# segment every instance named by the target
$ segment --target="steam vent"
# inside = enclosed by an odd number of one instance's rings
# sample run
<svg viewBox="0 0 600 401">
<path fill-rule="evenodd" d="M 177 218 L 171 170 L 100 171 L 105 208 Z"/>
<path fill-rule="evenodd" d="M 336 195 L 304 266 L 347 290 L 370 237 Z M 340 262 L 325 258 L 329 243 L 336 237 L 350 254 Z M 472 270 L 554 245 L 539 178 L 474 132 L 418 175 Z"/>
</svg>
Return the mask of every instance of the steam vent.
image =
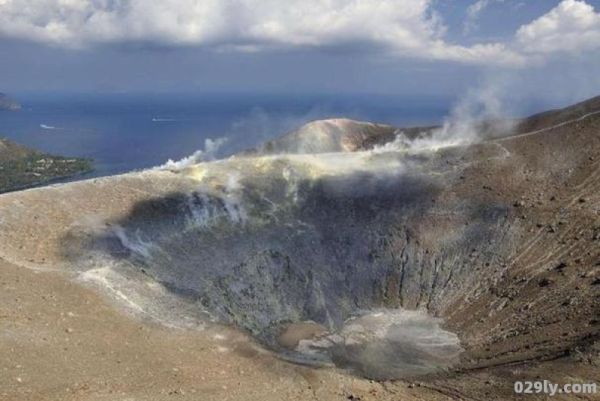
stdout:
<svg viewBox="0 0 600 401">
<path fill-rule="evenodd" d="M 508 399 L 516 377 L 555 380 L 599 379 L 600 237 L 600 101 L 599 97 L 574 106 L 520 120 L 500 130 L 482 124 L 480 139 L 469 143 L 436 143 L 429 129 L 405 129 L 341 119 L 318 121 L 258 147 L 225 159 L 182 166 L 172 170 L 157 169 L 6 194 L 0 197 L 0 256 L 6 264 L 30 269 L 32 288 L 49 288 L 44 303 L 48 308 L 60 302 L 53 277 L 59 276 L 91 293 L 82 298 L 107 305 L 88 313 L 77 312 L 86 302 L 68 301 L 81 322 L 93 322 L 116 308 L 112 322 L 131 314 L 136 322 L 116 334 L 117 324 L 88 323 L 105 333 L 103 341 L 121 350 L 118 356 L 96 344 L 97 354 L 117 360 L 141 358 L 139 364 L 157 364 L 162 374 L 147 380 L 161 382 L 163 375 L 178 375 L 179 381 L 230 389 L 232 398 L 270 399 L 250 384 L 260 379 L 285 399 L 479 399 Z M 86 341 L 68 315 L 58 317 L 29 336 L 43 349 L 42 335 L 57 326 L 71 342 L 64 344 L 66 354 Z M 156 350 L 157 359 L 148 359 L 131 348 L 142 342 Z M 178 393 L 182 399 L 222 399 L 208 392 L 202 396 Z M 73 369 L 85 373 L 86 365 L 73 356 Z M 220 381 L 220 372 L 238 375 L 236 380 Z M 5 335 L 23 335 L 16 326 Z M 200 363 L 209 373 L 193 373 Z M 97 375 L 108 375 L 113 368 L 106 366 Z M 61 355 L 44 355 L 49 364 Z"/>
</svg>

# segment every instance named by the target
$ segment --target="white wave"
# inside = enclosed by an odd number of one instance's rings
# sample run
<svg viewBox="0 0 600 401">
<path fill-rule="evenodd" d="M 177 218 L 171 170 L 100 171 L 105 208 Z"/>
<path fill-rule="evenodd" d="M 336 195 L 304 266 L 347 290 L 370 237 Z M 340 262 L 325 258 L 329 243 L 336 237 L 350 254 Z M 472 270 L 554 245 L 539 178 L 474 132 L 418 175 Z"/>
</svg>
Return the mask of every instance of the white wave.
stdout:
<svg viewBox="0 0 600 401">
<path fill-rule="evenodd" d="M 53 130 L 60 129 L 54 126 L 43 124 L 39 124 L 40 128 L 47 130 Z"/>
<path fill-rule="evenodd" d="M 169 118 L 153 117 L 152 120 L 152 122 L 174 122 L 178 121 L 177 119 Z"/>
</svg>

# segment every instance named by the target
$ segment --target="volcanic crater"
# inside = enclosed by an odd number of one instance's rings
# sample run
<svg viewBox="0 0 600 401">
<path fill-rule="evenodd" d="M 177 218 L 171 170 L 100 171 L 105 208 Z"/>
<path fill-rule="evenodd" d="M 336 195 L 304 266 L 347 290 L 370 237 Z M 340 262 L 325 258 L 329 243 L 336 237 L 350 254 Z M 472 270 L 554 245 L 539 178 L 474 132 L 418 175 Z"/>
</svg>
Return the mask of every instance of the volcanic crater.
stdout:
<svg viewBox="0 0 600 401">
<path fill-rule="evenodd" d="M 474 378 L 483 371 L 505 384 L 511 380 L 497 370 L 510 365 L 530 369 L 545 364 L 569 364 L 598 376 L 598 336 L 600 332 L 600 128 L 600 97 L 580 104 L 514 122 L 509 132 L 491 133 L 476 143 L 425 150 L 384 147 L 400 134 L 412 140 L 422 131 L 342 120 L 318 122 L 256 149 L 225 159 L 190 165 L 174 170 L 152 170 L 13 193 L 0 196 L 0 256 L 8 262 L 40 271 L 67 271 L 75 281 L 100 289 L 112 302 L 135 315 L 181 331 L 229 324 L 249 334 L 262 346 L 287 361 L 314 366 L 336 366 L 355 375 L 378 380 L 418 379 L 446 395 L 477 399 L 477 385 L 457 385 L 459 379 Z"/>
</svg>

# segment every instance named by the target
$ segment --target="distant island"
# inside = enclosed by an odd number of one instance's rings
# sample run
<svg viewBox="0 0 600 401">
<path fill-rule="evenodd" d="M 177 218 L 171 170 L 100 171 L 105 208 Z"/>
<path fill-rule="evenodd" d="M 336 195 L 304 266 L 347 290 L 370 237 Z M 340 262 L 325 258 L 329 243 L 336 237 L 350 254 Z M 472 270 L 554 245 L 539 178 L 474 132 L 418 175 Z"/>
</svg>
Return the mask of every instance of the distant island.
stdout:
<svg viewBox="0 0 600 401">
<path fill-rule="evenodd" d="M 0 93 L 0 110 L 16 111 L 21 109 L 21 104 L 16 101 L 5 94 L 4 93 Z"/>
<path fill-rule="evenodd" d="M 78 175 L 87 173 L 93 170 L 92 160 L 74 157 L 72 158 L 52 155 L 34 150 L 18 144 L 9 140 L 0 138 L 0 193 L 23 189 Z"/>
</svg>

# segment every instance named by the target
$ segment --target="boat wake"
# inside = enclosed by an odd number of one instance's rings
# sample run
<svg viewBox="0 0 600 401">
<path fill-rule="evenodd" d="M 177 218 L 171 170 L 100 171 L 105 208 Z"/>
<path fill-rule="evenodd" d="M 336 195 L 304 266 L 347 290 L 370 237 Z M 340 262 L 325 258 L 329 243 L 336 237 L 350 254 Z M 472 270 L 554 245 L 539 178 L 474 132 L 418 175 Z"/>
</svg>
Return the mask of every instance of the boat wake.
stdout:
<svg viewBox="0 0 600 401">
<path fill-rule="evenodd" d="M 60 128 L 53 126 L 44 124 L 40 124 L 40 128 L 44 129 L 45 130 L 56 130 Z"/>
</svg>

